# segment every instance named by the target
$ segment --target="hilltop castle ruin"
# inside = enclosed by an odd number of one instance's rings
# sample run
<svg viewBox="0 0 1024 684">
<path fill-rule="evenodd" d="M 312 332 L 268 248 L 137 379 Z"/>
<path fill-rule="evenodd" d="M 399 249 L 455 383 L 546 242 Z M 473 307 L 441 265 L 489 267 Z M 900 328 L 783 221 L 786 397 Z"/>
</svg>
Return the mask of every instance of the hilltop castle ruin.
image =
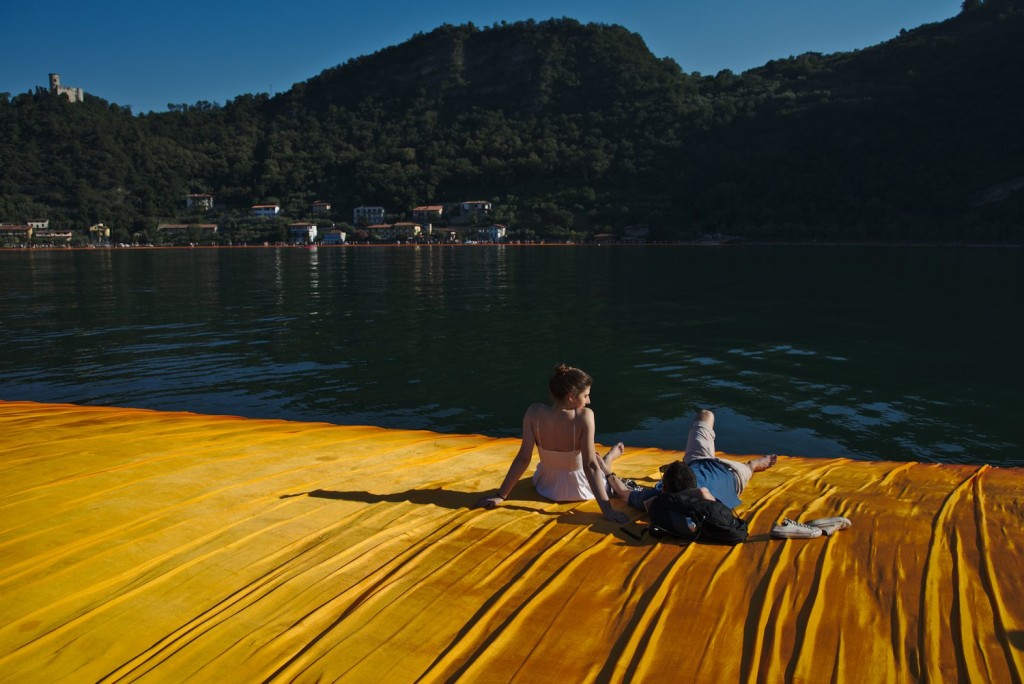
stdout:
<svg viewBox="0 0 1024 684">
<path fill-rule="evenodd" d="M 49 93 L 56 96 L 62 95 L 66 95 L 71 103 L 84 102 L 84 91 L 82 88 L 65 86 L 60 85 L 60 75 L 56 73 L 49 73 Z"/>
</svg>

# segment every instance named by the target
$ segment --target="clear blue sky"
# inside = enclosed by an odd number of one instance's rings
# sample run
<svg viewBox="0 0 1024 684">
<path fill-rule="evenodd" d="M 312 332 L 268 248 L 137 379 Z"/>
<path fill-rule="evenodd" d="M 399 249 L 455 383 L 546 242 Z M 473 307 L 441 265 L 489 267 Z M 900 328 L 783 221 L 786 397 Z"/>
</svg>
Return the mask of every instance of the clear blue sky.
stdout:
<svg viewBox="0 0 1024 684">
<path fill-rule="evenodd" d="M 226 102 L 243 93 L 281 92 L 353 57 L 369 54 L 446 23 L 487 27 L 497 22 L 566 17 L 585 22 L 618 24 L 641 35 L 655 56 L 672 58 L 686 71 L 712 75 L 725 68 L 738 73 L 770 61 L 810 51 L 828 53 L 868 47 L 896 36 L 900 30 L 947 19 L 959 13 L 961 0 L 541 0 L 494 2 L 479 0 L 398 1 L 348 0 L 332 2 L 313 0 L 227 2 L 223 0 L 152 2 L 148 0 L 11 0 L 0 12 L 4 48 L 0 64 L 0 91 L 16 95 L 46 85 L 49 72 L 60 73 L 63 85 L 79 87 L 110 102 L 131 106 L 135 112 L 164 111 L 168 103 Z"/>
</svg>

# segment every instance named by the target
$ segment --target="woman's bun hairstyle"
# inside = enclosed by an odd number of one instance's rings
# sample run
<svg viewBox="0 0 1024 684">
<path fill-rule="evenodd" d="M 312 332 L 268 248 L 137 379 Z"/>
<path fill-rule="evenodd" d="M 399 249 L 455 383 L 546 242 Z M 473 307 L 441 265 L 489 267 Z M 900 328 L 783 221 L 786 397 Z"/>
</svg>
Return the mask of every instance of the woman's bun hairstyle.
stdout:
<svg viewBox="0 0 1024 684">
<path fill-rule="evenodd" d="M 591 376 L 580 369 L 563 364 L 558 364 L 554 369 L 553 375 L 549 381 L 549 389 L 553 398 L 557 400 L 563 399 L 570 395 L 581 393 L 593 384 Z"/>
</svg>

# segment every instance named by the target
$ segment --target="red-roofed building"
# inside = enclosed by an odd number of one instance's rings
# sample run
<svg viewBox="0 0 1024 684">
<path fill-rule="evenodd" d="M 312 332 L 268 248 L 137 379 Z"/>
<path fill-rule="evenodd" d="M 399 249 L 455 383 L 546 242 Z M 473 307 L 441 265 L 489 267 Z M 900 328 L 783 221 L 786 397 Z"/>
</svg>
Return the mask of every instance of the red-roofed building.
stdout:
<svg viewBox="0 0 1024 684">
<path fill-rule="evenodd" d="M 62 229 L 62 230 L 46 228 L 35 230 L 34 235 L 36 240 L 54 243 L 70 243 L 73 237 L 71 229 Z"/>
<path fill-rule="evenodd" d="M 441 218 L 444 212 L 444 207 L 441 205 L 426 205 L 413 208 L 412 215 L 414 219 L 425 222 L 430 222 Z"/>
<path fill-rule="evenodd" d="M 20 242 L 27 242 L 31 239 L 33 231 L 32 227 L 27 225 L 5 224 L 0 224 L 0 240 L 4 240 L 8 241 L 13 240 Z"/>
<path fill-rule="evenodd" d="M 252 215 L 259 217 L 274 217 L 280 215 L 280 205 L 276 204 L 264 204 L 262 205 L 253 205 L 251 208 Z"/>
</svg>

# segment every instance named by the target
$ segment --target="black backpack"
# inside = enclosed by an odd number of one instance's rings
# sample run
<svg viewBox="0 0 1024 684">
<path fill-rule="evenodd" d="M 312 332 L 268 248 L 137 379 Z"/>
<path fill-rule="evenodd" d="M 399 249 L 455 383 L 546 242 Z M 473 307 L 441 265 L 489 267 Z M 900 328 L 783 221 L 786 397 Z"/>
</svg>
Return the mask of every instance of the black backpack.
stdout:
<svg viewBox="0 0 1024 684">
<path fill-rule="evenodd" d="M 732 545 L 745 541 L 748 536 L 748 527 L 746 521 L 734 515 L 731 509 L 719 501 L 711 501 L 686 495 L 680 491 L 668 494 L 660 494 L 653 500 L 649 509 L 650 525 L 648 529 L 653 537 L 658 538 L 672 537 L 686 541 L 697 541 Z M 687 517 L 697 526 L 692 532 L 687 523 Z"/>
</svg>

